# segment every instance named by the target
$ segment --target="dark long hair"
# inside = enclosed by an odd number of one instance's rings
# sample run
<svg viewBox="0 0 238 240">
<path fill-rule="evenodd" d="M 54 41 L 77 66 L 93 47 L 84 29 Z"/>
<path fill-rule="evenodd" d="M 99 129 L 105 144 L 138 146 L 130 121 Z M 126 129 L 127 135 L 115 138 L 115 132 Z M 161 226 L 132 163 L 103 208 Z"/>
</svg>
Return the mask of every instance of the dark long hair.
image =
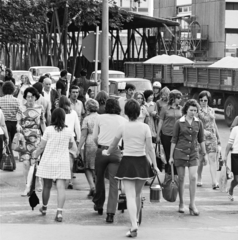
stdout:
<svg viewBox="0 0 238 240">
<path fill-rule="evenodd" d="M 66 96 L 62 95 L 59 100 L 59 104 L 58 102 L 60 108 L 64 109 L 65 113 L 68 114 L 71 112 L 71 106 L 70 101 Z"/>
<path fill-rule="evenodd" d="M 58 108 L 54 110 L 52 114 L 51 121 L 51 125 L 54 126 L 55 130 L 57 131 L 61 131 L 66 127 L 68 127 L 65 124 L 65 115 L 66 115 L 64 110 L 62 108 Z"/>
</svg>

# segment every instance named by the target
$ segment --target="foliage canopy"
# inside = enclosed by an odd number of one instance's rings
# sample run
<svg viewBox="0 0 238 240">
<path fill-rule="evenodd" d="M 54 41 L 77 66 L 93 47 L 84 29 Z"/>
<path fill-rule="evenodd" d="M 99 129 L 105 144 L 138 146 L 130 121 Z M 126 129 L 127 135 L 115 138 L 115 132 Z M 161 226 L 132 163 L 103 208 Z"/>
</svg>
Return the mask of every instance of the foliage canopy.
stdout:
<svg viewBox="0 0 238 240">
<path fill-rule="evenodd" d="M 84 25 L 97 25 L 101 24 L 102 10 L 102 1 L 98 0 L 26 0 L 12 0 L 10 1 L 4 0 L 0 2 L 0 8 L 1 12 L 0 17 L 0 44 L 4 45 L 17 43 L 18 44 L 31 43 L 35 44 L 37 34 L 45 33 L 45 26 L 50 22 L 49 15 L 56 9 L 64 9 L 68 6 L 68 25 L 73 24 L 80 29 Z M 109 25 L 111 28 L 118 29 L 122 28 L 124 21 L 131 21 L 132 17 L 130 13 L 120 9 L 113 0 L 108 0 L 110 8 L 109 15 Z"/>
</svg>

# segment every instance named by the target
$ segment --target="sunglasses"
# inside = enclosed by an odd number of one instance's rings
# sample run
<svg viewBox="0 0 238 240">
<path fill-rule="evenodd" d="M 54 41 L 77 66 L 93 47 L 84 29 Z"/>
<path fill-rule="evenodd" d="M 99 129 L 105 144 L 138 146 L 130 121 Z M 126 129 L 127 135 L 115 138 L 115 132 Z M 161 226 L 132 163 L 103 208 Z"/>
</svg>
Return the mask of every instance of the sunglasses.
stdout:
<svg viewBox="0 0 238 240">
<path fill-rule="evenodd" d="M 200 99 L 200 102 L 207 102 L 209 100 Z"/>
</svg>

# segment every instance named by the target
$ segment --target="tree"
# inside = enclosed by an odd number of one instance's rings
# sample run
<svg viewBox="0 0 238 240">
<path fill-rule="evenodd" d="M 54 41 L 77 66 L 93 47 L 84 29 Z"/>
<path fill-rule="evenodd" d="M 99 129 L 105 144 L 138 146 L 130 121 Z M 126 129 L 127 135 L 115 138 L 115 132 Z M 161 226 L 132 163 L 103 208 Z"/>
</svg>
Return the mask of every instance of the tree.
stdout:
<svg viewBox="0 0 238 240">
<path fill-rule="evenodd" d="M 66 28 L 71 25 L 76 26 L 78 31 L 81 31 L 82 26 L 89 25 L 98 25 L 101 23 L 102 9 L 102 1 L 96 0 L 13 0 L 9 1 L 1 1 L 0 27 L 0 54 L 3 47 L 8 55 L 8 63 L 10 58 L 9 51 L 11 45 L 19 44 L 34 47 L 32 46 L 37 46 L 40 36 L 47 33 L 46 26 L 49 28 L 52 15 L 54 11 L 64 12 L 67 8 Z M 110 4 L 110 16 L 109 25 L 113 28 L 120 29 L 125 21 L 130 21 L 132 18 L 131 14 L 118 8 L 113 0 L 108 0 Z M 49 35 L 49 40 L 43 43 L 48 45 L 44 54 L 48 56 L 52 38 Z M 62 20 L 60 23 L 62 28 Z M 38 51 L 40 51 L 40 47 L 38 47 Z M 59 43 L 64 45 L 64 42 Z M 66 36 L 65 30 L 64 35 Z"/>
</svg>

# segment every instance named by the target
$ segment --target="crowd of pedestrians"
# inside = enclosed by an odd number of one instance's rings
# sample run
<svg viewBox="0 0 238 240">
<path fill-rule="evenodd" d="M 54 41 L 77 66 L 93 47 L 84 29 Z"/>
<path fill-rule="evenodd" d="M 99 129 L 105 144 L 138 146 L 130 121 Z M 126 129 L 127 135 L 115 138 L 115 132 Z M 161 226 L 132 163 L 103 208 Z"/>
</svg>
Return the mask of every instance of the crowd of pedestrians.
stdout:
<svg viewBox="0 0 238 240">
<path fill-rule="evenodd" d="M 105 91 L 101 91 L 95 96 L 89 88 L 98 84 L 86 79 L 86 71 L 82 69 L 80 78 L 74 80 L 71 85 L 67 79 L 67 70 L 62 70 L 54 90 L 50 76 L 44 76 L 32 86 L 27 76 L 21 76 L 21 85 L 17 87 L 9 69 L 1 90 L 4 96 L 0 98 L 0 158 L 4 148 L 4 142 L 8 144 L 11 152 L 11 144 L 16 132 L 20 132 L 24 137 L 26 144 L 26 151 L 19 153 L 19 161 L 23 163 L 23 174 L 26 187 L 21 196 L 27 196 L 30 190 L 28 180 L 29 169 L 31 165 L 37 164 L 37 174 L 40 186 L 38 190 L 42 192 L 42 206 L 39 211 L 46 216 L 52 183 L 56 183 L 57 193 L 57 210 L 55 220 L 61 222 L 63 218 L 63 209 L 65 201 L 66 189 L 73 189 L 73 168 L 75 161 L 80 153 L 84 161 L 85 175 L 90 188 L 88 196 L 94 203 L 93 209 L 102 215 L 106 198 L 105 187 L 105 175 L 109 180 L 109 190 L 106 222 L 113 223 L 118 201 L 118 181 L 122 181 L 127 200 L 127 206 L 132 226 L 125 236 L 130 237 L 136 237 L 139 225 L 139 213 L 141 206 L 141 194 L 143 187 L 154 175 L 160 173 L 156 160 L 156 143 L 163 146 L 165 161 L 163 168 L 166 176 L 171 176 L 171 171 L 178 175 L 179 189 L 179 201 L 178 212 L 185 213 L 184 191 L 185 168 L 188 167 L 190 196 L 189 211 L 192 216 L 199 216 L 199 211 L 195 203 L 196 187 L 203 187 L 202 176 L 203 167 L 209 162 L 211 177 L 211 187 L 214 191 L 219 188 L 216 172 L 217 168 L 217 159 L 221 149 L 221 144 L 215 118 L 215 111 L 209 106 L 212 97 L 208 91 L 202 91 L 199 95 L 198 101 L 190 99 L 181 107 L 182 94 L 178 89 L 170 90 L 166 87 L 162 88 L 160 82 L 153 82 L 153 91 L 145 88 L 143 92 L 137 92 L 136 87 L 132 84 L 127 83 L 125 87 L 125 97 L 121 97 L 117 100 L 109 97 Z M 228 193 L 229 200 L 234 201 L 233 191 L 238 182 L 238 117 L 234 122 L 224 157 L 226 163 L 228 154 L 231 150 L 231 169 L 234 175 Z"/>
</svg>

